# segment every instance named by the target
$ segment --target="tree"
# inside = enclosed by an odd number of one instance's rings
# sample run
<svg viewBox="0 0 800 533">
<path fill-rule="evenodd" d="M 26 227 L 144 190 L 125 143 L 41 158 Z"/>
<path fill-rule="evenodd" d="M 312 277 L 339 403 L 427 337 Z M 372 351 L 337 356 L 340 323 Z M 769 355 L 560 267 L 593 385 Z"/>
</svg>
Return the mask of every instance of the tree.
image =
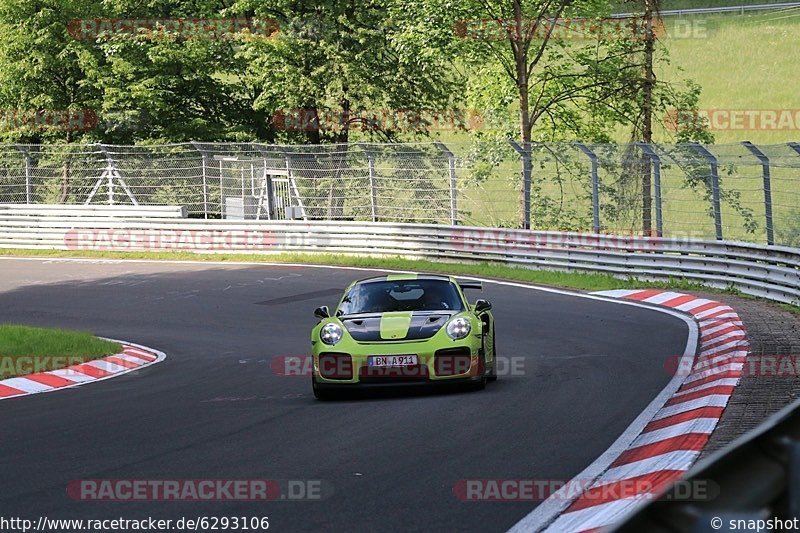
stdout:
<svg viewBox="0 0 800 533">
<path fill-rule="evenodd" d="M 592 117 L 576 115 L 575 111 L 607 102 L 619 92 L 619 77 L 628 73 L 625 58 L 630 46 L 626 39 L 615 36 L 607 39 L 592 33 L 603 25 L 594 24 L 595 18 L 608 13 L 608 3 L 596 0 L 474 0 L 462 3 L 458 12 L 462 18 L 457 23 L 459 32 L 464 37 L 462 46 L 471 65 L 482 68 L 489 63 L 497 65 L 513 87 L 518 114 L 518 136 L 525 144 L 533 139 L 533 131 L 541 120 L 546 120 L 548 132 L 563 129 L 575 132 L 591 127 Z"/>
<path fill-rule="evenodd" d="M 238 54 L 248 63 L 247 76 L 256 81 L 260 91 L 253 104 L 268 115 L 289 120 L 284 126 L 289 138 L 303 136 L 307 142 L 347 142 L 354 128 L 391 140 L 403 125 L 404 113 L 446 110 L 458 99 L 458 80 L 453 74 L 446 51 L 431 44 L 435 34 L 430 25 L 415 17 L 414 4 L 397 0 L 347 1 L 240 0 L 230 10 L 276 21 L 280 30 L 274 39 L 249 41 Z M 422 123 L 419 127 L 423 132 L 428 124 Z"/>
<path fill-rule="evenodd" d="M 630 126 L 632 143 L 623 157 L 627 164 L 627 173 L 631 176 L 638 176 L 641 189 L 641 230 L 644 235 L 651 235 L 653 231 L 652 214 L 653 210 L 651 165 L 648 157 L 635 147 L 635 143 L 653 144 L 654 140 L 654 126 L 659 119 L 657 113 L 664 118 L 676 109 L 687 110 L 690 114 L 697 109 L 701 88 L 688 79 L 680 85 L 663 82 L 658 79 L 656 69 L 670 64 L 669 55 L 665 47 L 659 47 L 659 34 L 664 32 L 665 26 L 660 14 L 660 0 L 631 0 L 627 3 L 634 9 L 641 9 L 641 38 L 632 51 L 629 64 L 638 72 L 628 83 L 629 100 L 627 104 L 627 112 L 621 115 L 622 121 Z M 712 142 L 713 138 L 706 128 L 701 125 L 691 130 L 685 129 L 678 132 L 678 141 L 699 141 Z"/>
<path fill-rule="evenodd" d="M 100 8 L 100 2 L 91 0 L 0 0 L 0 107 L 6 116 L 6 122 L 0 135 L 4 141 L 36 143 L 46 141 L 71 142 L 75 140 L 94 138 L 97 119 L 95 111 L 101 96 L 100 92 L 86 81 L 89 74 L 96 66 L 99 53 L 90 44 L 76 40 L 67 32 L 70 20 L 93 16 Z"/>
<path fill-rule="evenodd" d="M 224 16 L 226 4 L 219 0 L 155 0 L 144 3 L 133 0 L 116 0 L 105 3 L 107 16 L 120 19 L 149 21 L 140 30 L 104 31 L 101 24 L 95 43 L 102 54 L 102 62 L 92 72 L 90 81 L 102 95 L 102 114 L 121 127 L 106 132 L 106 139 L 117 142 L 154 141 L 172 142 L 198 140 L 206 141 L 273 140 L 274 136 L 263 114 L 253 109 L 254 94 L 243 73 L 246 67 L 237 54 L 246 39 L 253 37 L 248 28 L 226 27 Z M 221 21 L 218 28 L 213 25 L 215 20 Z"/>
</svg>

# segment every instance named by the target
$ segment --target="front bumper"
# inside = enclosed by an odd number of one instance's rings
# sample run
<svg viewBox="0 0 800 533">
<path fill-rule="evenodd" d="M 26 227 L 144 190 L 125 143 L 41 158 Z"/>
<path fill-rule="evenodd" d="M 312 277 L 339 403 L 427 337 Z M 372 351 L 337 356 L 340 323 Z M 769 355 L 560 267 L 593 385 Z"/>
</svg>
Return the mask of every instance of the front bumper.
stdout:
<svg viewBox="0 0 800 533">
<path fill-rule="evenodd" d="M 462 342 L 444 348 L 425 346 L 425 343 L 359 345 L 359 353 L 353 353 L 338 346 L 314 353 L 313 371 L 316 388 L 349 388 L 359 386 L 396 386 L 441 383 L 454 383 L 479 381 L 483 377 L 484 369 L 480 354 L 480 342 Z M 384 355 L 417 355 L 417 365 L 386 367 L 368 366 L 369 357 Z"/>
</svg>

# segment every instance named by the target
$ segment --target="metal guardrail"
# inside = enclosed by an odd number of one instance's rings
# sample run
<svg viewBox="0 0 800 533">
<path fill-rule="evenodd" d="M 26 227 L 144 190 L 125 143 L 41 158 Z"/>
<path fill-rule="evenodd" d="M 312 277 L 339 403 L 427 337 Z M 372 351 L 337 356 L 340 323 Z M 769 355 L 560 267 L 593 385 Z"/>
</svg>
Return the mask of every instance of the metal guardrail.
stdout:
<svg viewBox="0 0 800 533">
<path fill-rule="evenodd" d="M 785 3 L 764 4 L 700 8 L 693 8 L 669 10 L 664 10 L 660 11 L 660 16 L 678 16 L 700 14 L 711 14 L 737 12 L 743 13 L 750 11 L 758 11 L 784 9 L 800 7 L 800 2 L 783 2 Z M 627 18 L 637 15 L 634 13 L 619 13 L 610 15 L 614 18 Z"/>
<path fill-rule="evenodd" d="M 488 262 L 528 268 L 607 273 L 616 276 L 655 280 L 682 278 L 720 288 L 734 287 L 742 292 L 785 303 L 800 302 L 800 249 L 735 242 L 642 237 L 419 224 L 301 221 L 215 221 L 195 219 L 177 220 L 136 220 L 92 216 L 80 217 L 39 216 L 4 214 L 0 209 L 0 248 L 126 251 L 160 251 L 177 250 L 214 253 L 257 253 L 300 252 L 400 256 L 441 261 Z"/>
<path fill-rule="evenodd" d="M 144 218 L 150 219 L 167 218 L 187 218 L 188 214 L 186 206 L 150 205 L 146 206 L 118 204 L 114 205 L 84 205 L 62 204 L 0 204 L 0 214 L 8 216 L 12 215 L 16 216 L 23 215 L 41 216 L 82 217 L 90 216 L 97 217 Z"/>
<path fill-rule="evenodd" d="M 611 530 L 620 533 L 647 531 L 656 533 L 680 531 L 702 533 L 717 531 L 756 530 L 756 527 L 731 527 L 731 520 L 757 521 L 778 520 L 796 520 L 800 518 L 800 399 L 776 413 L 759 426 L 699 463 L 686 474 L 680 483 L 671 487 L 657 500 L 644 504 Z M 761 526 L 762 530 L 789 530 L 797 528 L 796 522 L 793 527 Z M 702 491 L 685 490 L 689 487 L 702 487 Z"/>
</svg>

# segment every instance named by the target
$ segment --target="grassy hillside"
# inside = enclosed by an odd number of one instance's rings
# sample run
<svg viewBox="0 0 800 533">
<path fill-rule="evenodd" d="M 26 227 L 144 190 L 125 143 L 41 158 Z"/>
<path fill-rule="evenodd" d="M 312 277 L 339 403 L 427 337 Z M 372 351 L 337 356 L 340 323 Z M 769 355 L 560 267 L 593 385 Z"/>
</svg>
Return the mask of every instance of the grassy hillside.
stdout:
<svg viewBox="0 0 800 533">
<path fill-rule="evenodd" d="M 669 48 L 673 67 L 660 75 L 663 80 L 672 80 L 687 77 L 696 80 L 703 89 L 701 109 L 763 110 L 800 109 L 800 98 L 795 87 L 799 77 L 800 51 L 797 38 L 800 33 L 800 8 L 743 15 L 735 14 L 674 18 L 667 18 L 666 24 L 684 36 L 665 37 L 663 42 Z M 746 139 L 762 143 L 777 143 L 800 139 L 800 131 L 794 130 L 773 131 L 714 131 L 718 143 L 736 142 Z"/>
<path fill-rule="evenodd" d="M 697 8 L 724 7 L 735 6 L 784 3 L 790 0 L 662 0 L 661 10 L 667 10 Z M 630 2 L 618 1 L 614 7 L 613 12 L 628 12 L 633 10 Z"/>
</svg>

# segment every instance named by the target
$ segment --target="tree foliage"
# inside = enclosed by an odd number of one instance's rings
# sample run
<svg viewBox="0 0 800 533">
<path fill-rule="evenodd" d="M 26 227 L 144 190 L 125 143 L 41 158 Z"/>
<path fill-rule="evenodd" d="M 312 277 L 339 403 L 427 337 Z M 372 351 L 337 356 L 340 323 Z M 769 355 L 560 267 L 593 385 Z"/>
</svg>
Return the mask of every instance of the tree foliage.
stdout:
<svg viewBox="0 0 800 533">
<path fill-rule="evenodd" d="M 471 115 L 483 116 L 483 128 L 473 128 L 475 137 L 516 137 L 523 141 L 575 139 L 609 142 L 620 124 L 636 127 L 643 107 L 640 35 L 612 35 L 603 18 L 611 11 L 609 0 L 140 0 L 0 0 L 0 107 L 6 111 L 2 137 L 9 142 L 98 141 L 118 143 L 180 141 L 344 142 L 356 138 L 399 140 L 430 134 L 441 125 L 469 128 Z M 96 21 L 133 20 L 244 20 L 275 31 L 253 32 L 251 27 L 223 35 L 197 37 L 165 25 L 121 32 Z M 690 84 L 679 86 L 656 84 L 651 100 L 659 113 L 672 107 L 696 105 L 698 88 Z M 87 124 L 63 126 L 64 113 L 86 113 Z M 683 137 L 702 140 L 704 129 L 680 132 Z M 76 34 L 86 21 L 99 31 Z M 40 117 L 48 111 L 55 119 Z"/>
</svg>

